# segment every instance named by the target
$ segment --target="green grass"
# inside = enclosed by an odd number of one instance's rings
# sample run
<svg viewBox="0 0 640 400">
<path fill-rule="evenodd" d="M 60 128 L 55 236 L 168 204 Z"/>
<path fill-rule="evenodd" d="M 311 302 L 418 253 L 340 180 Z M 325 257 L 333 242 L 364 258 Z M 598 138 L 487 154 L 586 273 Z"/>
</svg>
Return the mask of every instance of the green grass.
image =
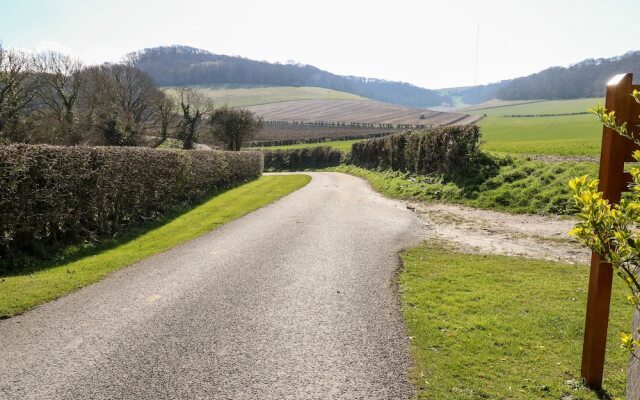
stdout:
<svg viewBox="0 0 640 400">
<path fill-rule="evenodd" d="M 535 154 L 573 156 L 578 155 L 590 155 L 597 156 L 600 152 L 602 129 L 601 125 L 595 116 L 589 114 L 566 116 L 531 118 L 488 117 L 479 122 L 484 142 L 482 146 L 483 150 L 513 154 Z"/>
<path fill-rule="evenodd" d="M 353 94 L 317 87 L 301 87 L 271 86 L 263 87 L 259 86 L 239 87 L 215 86 L 191 86 L 214 102 L 214 106 L 221 106 L 225 104 L 232 107 L 242 107 L 279 102 L 299 100 L 312 100 L 316 99 L 333 100 L 362 100 L 363 98 Z M 173 88 L 165 88 L 168 93 L 175 93 Z"/>
<path fill-rule="evenodd" d="M 499 107 L 495 107 L 466 111 L 466 113 L 478 115 L 497 116 L 527 114 L 555 114 L 579 112 L 585 112 L 590 108 L 596 105 L 598 101 L 603 102 L 602 98 L 581 98 L 583 99 L 560 100 L 555 100 L 534 102 L 523 104 Z"/>
<path fill-rule="evenodd" d="M 483 149 L 490 151 L 513 154 L 535 154 L 573 156 L 580 155 L 590 155 L 597 156 L 600 150 L 602 127 L 594 115 L 575 115 L 550 117 L 516 118 L 503 117 L 504 115 L 525 114 L 544 114 L 585 112 L 603 99 L 593 98 L 581 99 L 545 101 L 525 104 L 468 111 L 468 113 L 489 116 L 479 123 L 484 140 Z"/>
<path fill-rule="evenodd" d="M 111 272 L 168 249 L 218 227 L 221 225 L 266 205 L 306 185 L 310 180 L 310 176 L 300 175 L 289 175 L 285 176 L 264 176 L 254 181 L 222 193 L 210 199 L 160 226 L 119 245 L 92 255 L 69 262 L 62 263 L 28 273 L 0 278 L 0 317 L 8 317 L 29 309 L 35 306 L 54 299 L 79 288 L 98 281 Z"/>
<path fill-rule="evenodd" d="M 306 143 L 290 145 L 261 147 L 256 149 L 263 150 L 275 150 L 282 149 L 280 150 L 294 149 L 316 147 L 323 147 L 328 146 L 342 151 L 346 153 L 351 151 L 352 144 L 363 140 L 361 139 L 357 140 L 347 140 L 329 141 L 317 143 Z"/>
<path fill-rule="evenodd" d="M 403 254 L 404 269 L 399 278 L 405 318 L 416 363 L 413 375 L 421 399 L 598 399 L 597 395 L 580 384 L 580 365 L 588 276 L 588 267 L 499 256 L 459 254 L 439 247 L 422 245 Z M 619 347 L 619 333 L 630 329 L 632 309 L 625 300 L 627 288 L 616 277 L 612 299 L 604 388 L 611 397 L 624 397 L 628 353 Z"/>
<path fill-rule="evenodd" d="M 461 173 L 456 176 L 412 176 L 401 172 L 369 170 L 349 165 L 342 165 L 329 170 L 347 173 L 367 179 L 376 190 L 388 196 L 403 199 L 415 199 L 423 201 L 440 201 L 461 204 L 476 207 L 518 213 L 545 214 L 568 214 L 573 212 L 573 203 L 567 182 L 573 177 L 588 174 L 593 177 L 597 176 L 598 168 L 597 163 L 577 162 L 562 162 L 552 163 L 529 160 L 523 157 L 497 157 L 495 163 L 487 162 L 483 166 Z"/>
</svg>

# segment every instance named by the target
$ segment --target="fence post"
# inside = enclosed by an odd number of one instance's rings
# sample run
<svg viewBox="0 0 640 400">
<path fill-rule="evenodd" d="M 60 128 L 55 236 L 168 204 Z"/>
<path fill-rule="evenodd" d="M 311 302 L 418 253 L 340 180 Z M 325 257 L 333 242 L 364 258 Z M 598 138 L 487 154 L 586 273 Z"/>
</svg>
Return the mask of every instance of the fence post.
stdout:
<svg viewBox="0 0 640 400">
<path fill-rule="evenodd" d="M 603 263 L 599 256 L 594 253 L 591 260 L 583 349 L 581 374 L 588 386 L 595 389 L 601 388 L 602 384 L 612 284 L 613 271 L 610 264 Z M 603 130 L 599 177 L 599 190 L 603 193 L 603 197 L 611 203 L 619 203 L 621 196 L 627 182 L 624 175 L 624 164 L 632 148 L 632 142 L 628 139 L 621 136 L 611 129 L 604 126 Z M 615 111 L 617 120 L 623 122 L 629 120 L 632 86 L 632 74 L 622 74 L 615 77 L 607 83 L 605 107 L 611 111 Z"/>
</svg>

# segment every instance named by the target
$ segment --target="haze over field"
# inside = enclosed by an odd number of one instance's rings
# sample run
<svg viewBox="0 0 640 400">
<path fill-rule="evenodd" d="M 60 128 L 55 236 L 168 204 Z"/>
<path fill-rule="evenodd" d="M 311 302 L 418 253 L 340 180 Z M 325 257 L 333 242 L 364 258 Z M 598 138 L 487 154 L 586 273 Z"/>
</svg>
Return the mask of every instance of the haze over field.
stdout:
<svg viewBox="0 0 640 400">
<path fill-rule="evenodd" d="M 515 1 L 504 0 L 481 2 L 470 0 L 379 3 L 364 1 L 342 1 L 334 0 L 312 3 L 291 0 L 214 2 L 198 0 L 181 5 L 166 0 L 133 2 L 122 0 L 19 1 L 1 0 L 4 5 L 0 14 L 0 40 L 5 46 L 31 49 L 52 48 L 76 55 L 89 64 L 119 60 L 124 54 L 144 48 L 177 43 L 211 51 L 217 54 L 238 55 L 252 59 L 285 62 L 292 60 L 343 75 L 354 75 L 409 82 L 421 87 L 436 88 L 474 85 L 475 80 L 476 34 L 480 24 L 480 38 L 477 83 L 488 83 L 530 74 L 554 65 L 566 66 L 584 59 L 619 55 L 638 47 L 635 21 L 640 13 L 640 3 L 634 0 L 596 1 Z"/>
</svg>

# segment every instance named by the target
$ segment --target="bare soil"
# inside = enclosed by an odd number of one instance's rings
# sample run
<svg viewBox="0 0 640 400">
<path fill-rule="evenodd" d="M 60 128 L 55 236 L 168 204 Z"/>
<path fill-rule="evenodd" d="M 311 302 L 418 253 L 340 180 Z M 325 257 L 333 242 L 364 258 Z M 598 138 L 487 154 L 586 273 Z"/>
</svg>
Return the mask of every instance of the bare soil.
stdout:
<svg viewBox="0 0 640 400">
<path fill-rule="evenodd" d="M 444 112 L 401 106 L 369 100 L 299 100 L 258 105 L 247 108 L 261 116 L 266 120 L 315 122 L 316 121 L 339 122 L 379 123 L 421 125 L 461 125 L 473 123 L 479 120 L 480 116 L 451 112 Z"/>
<path fill-rule="evenodd" d="M 443 241 L 460 251 L 472 253 L 493 254 L 559 261 L 574 264 L 585 264 L 589 262 L 590 252 L 566 234 L 577 223 L 574 218 L 553 216 L 519 215 L 446 204 L 430 204 L 410 202 L 406 206 L 412 209 L 424 219 L 428 226 L 428 240 Z"/>
</svg>

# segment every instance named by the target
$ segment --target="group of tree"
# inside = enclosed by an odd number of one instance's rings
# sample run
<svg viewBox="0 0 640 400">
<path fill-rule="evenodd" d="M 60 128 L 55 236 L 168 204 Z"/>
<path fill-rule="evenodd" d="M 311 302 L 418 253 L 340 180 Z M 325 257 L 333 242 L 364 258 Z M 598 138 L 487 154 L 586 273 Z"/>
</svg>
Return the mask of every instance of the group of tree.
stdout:
<svg viewBox="0 0 640 400">
<path fill-rule="evenodd" d="M 616 57 L 604 59 L 588 59 L 568 67 L 552 67 L 535 74 L 512 80 L 498 91 L 498 98 L 507 100 L 550 99 L 565 99 L 595 97 L 602 97 L 605 92 L 606 82 L 617 74 L 631 72 L 636 75 L 640 74 L 640 51 L 635 51 Z"/>
<path fill-rule="evenodd" d="M 206 51 L 185 46 L 172 46 L 147 49 L 128 55 L 135 65 L 150 74 L 158 84 L 165 86 L 192 85 L 223 85 L 227 84 L 242 85 L 301 86 L 319 87 L 346 92 L 381 101 L 415 107 L 437 106 L 450 100 L 447 95 L 406 83 L 351 76 L 336 75 L 309 65 L 293 63 L 283 64 L 215 54 Z"/>
<path fill-rule="evenodd" d="M 82 144 L 128 146 L 139 145 L 160 146 L 171 137 L 179 139 L 185 149 L 192 149 L 201 134 L 210 134 L 228 149 L 239 150 L 243 141 L 262 127 L 262 120 L 249 112 L 225 107 L 215 110 L 209 100 L 191 88 L 179 88 L 173 97 L 159 89 L 148 74 L 135 66 L 131 59 L 120 63 L 107 63 L 96 66 L 85 66 L 78 60 L 60 53 L 49 51 L 32 54 L 0 47 L 0 143 L 42 143 L 64 145 Z"/>
</svg>

